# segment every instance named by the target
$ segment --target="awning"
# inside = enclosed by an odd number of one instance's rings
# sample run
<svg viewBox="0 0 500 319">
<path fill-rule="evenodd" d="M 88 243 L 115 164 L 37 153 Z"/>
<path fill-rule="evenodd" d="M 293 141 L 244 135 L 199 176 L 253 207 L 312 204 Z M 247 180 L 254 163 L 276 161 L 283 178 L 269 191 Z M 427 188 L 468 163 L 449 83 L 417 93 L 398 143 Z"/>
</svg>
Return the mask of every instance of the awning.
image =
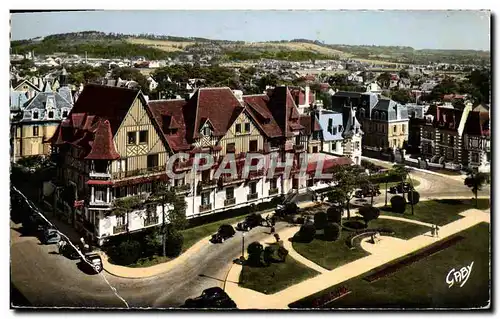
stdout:
<svg viewBox="0 0 500 319">
<path fill-rule="evenodd" d="M 113 185 L 113 181 L 105 180 L 89 180 L 85 183 L 88 185 Z"/>
</svg>

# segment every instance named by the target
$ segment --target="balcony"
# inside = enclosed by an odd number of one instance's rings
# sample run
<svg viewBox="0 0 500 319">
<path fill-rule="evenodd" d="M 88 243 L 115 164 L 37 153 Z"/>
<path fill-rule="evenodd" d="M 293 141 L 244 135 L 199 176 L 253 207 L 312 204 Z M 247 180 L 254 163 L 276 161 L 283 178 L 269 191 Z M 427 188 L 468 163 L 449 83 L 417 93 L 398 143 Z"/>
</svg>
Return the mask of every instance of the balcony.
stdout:
<svg viewBox="0 0 500 319">
<path fill-rule="evenodd" d="M 250 180 L 259 179 L 263 176 L 264 176 L 265 171 L 262 168 L 261 170 L 255 171 L 250 171 L 248 175 L 248 179 Z"/>
<path fill-rule="evenodd" d="M 112 202 L 102 201 L 90 201 L 89 204 L 89 206 L 93 206 L 96 207 L 94 206 L 103 207 L 110 207 L 112 206 Z"/>
<path fill-rule="evenodd" d="M 249 194 L 247 195 L 247 199 L 248 201 L 258 199 L 258 193 L 252 193 L 254 194 Z"/>
<path fill-rule="evenodd" d="M 193 162 L 191 159 L 183 162 L 176 161 L 173 167 L 175 171 L 179 171 L 188 170 L 192 167 L 193 163 Z"/>
<path fill-rule="evenodd" d="M 234 197 L 229 199 L 224 200 L 224 206 L 228 206 L 233 205 L 236 203 L 236 199 Z"/>
<path fill-rule="evenodd" d="M 303 152 L 305 149 L 304 145 L 302 144 L 297 144 L 299 145 L 294 145 L 293 148 L 295 152 L 300 153 L 298 152 Z"/>
<path fill-rule="evenodd" d="M 272 152 L 279 151 L 279 146 L 274 146 L 269 143 L 265 143 L 263 149 L 263 153 L 270 153 Z"/>
<path fill-rule="evenodd" d="M 239 183 L 243 182 L 244 179 L 239 174 L 235 176 L 229 175 L 221 175 L 220 180 L 219 178 L 219 183 L 223 185 L 223 186 L 235 183 Z"/>
<path fill-rule="evenodd" d="M 277 194 L 279 190 L 278 188 L 273 188 L 269 189 L 269 193 L 268 191 L 269 196 Z"/>
<path fill-rule="evenodd" d="M 94 178 L 111 178 L 111 174 L 108 172 L 98 172 L 92 171 L 89 173 L 89 177 Z"/>
<path fill-rule="evenodd" d="M 145 227 L 158 224 L 158 216 L 154 216 L 156 217 L 146 218 L 144 221 L 144 227 Z"/>
<path fill-rule="evenodd" d="M 200 214 L 202 212 L 208 211 L 212 209 L 212 206 L 210 202 L 209 204 L 201 205 L 199 206 L 199 210 Z"/>
<path fill-rule="evenodd" d="M 209 180 L 203 181 L 203 180 L 198 182 L 198 190 L 200 191 L 212 189 L 217 187 L 217 180 Z"/>
<path fill-rule="evenodd" d="M 190 192 L 191 190 L 190 184 L 184 184 L 182 185 L 174 186 L 174 190 L 176 194 L 185 194 Z"/>
<path fill-rule="evenodd" d="M 162 173 L 166 173 L 166 167 L 167 166 L 163 165 L 162 166 L 150 167 L 141 169 L 133 170 L 122 172 L 115 172 L 111 174 L 113 179 L 120 179 L 138 176 L 146 175 L 150 175 Z"/>
<path fill-rule="evenodd" d="M 124 232 L 126 229 L 126 225 L 117 225 L 119 226 L 114 226 L 113 229 L 113 234 L 116 234 Z"/>
</svg>

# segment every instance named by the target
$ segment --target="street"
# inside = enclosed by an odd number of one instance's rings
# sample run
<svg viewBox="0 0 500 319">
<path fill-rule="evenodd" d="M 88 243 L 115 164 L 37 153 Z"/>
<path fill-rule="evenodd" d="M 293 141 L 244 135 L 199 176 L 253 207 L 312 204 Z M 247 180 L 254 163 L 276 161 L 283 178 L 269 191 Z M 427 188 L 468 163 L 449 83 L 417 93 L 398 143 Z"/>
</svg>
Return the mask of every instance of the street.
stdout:
<svg viewBox="0 0 500 319">
<path fill-rule="evenodd" d="M 101 275 L 87 275 L 77 267 L 77 261 L 72 261 L 58 254 L 56 245 L 42 245 L 36 237 L 22 235 L 18 229 L 22 226 L 11 220 L 10 224 L 11 254 L 11 280 L 15 286 L 33 306 L 44 307 L 124 307 L 124 303 L 114 294 Z M 198 296 L 204 289 L 215 286 L 222 287 L 233 260 L 241 255 L 241 233 L 237 232 L 235 236 L 222 244 L 207 244 L 196 255 L 189 258 L 185 265 L 152 278 L 140 279 L 129 279 L 116 277 L 103 271 L 102 274 L 131 307 L 152 307 L 159 308 L 178 307 L 188 298 Z M 442 198 L 458 196 L 472 196 L 472 192 L 458 180 L 422 172 L 414 171 L 411 176 L 420 180 L 420 184 L 417 188 L 422 198 Z M 254 241 L 259 241 L 269 236 L 268 227 L 258 227 L 245 234 L 245 246 Z M 385 199 L 384 189 L 382 194 L 374 199 L 374 203 L 383 203 Z M 479 196 L 488 196 L 490 187 L 486 186 Z M 278 231 L 286 227 L 287 223 L 278 223 L 276 227 Z M 364 200 L 369 202 L 369 198 Z"/>
</svg>

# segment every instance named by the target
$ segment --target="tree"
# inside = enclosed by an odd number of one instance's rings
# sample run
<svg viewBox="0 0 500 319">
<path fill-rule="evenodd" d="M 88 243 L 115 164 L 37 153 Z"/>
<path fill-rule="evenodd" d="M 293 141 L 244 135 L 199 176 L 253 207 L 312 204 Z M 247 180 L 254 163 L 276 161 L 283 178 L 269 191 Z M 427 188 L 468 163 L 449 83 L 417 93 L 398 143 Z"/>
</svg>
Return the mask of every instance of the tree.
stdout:
<svg viewBox="0 0 500 319">
<path fill-rule="evenodd" d="M 381 74 L 377 77 L 377 80 L 384 89 L 389 88 L 390 84 L 391 76 L 391 74 L 387 72 L 385 72 Z"/>
<path fill-rule="evenodd" d="M 167 245 L 167 237 L 177 241 L 175 233 L 184 229 L 187 225 L 187 221 L 185 216 L 186 204 L 185 200 L 183 196 L 178 196 L 167 184 L 161 184 L 149 199 L 147 200 L 155 204 L 160 204 L 162 209 L 162 226 L 161 231 L 163 239 L 162 241 L 163 247 L 162 254 L 166 257 Z M 169 207 L 168 216 L 165 211 L 166 207 Z M 167 226 L 167 218 L 169 222 Z"/>
<path fill-rule="evenodd" d="M 299 233 L 298 231 L 294 236 L 293 240 L 297 242 L 310 243 L 314 238 L 316 234 L 316 229 L 314 225 L 315 224 L 305 224 L 300 227 Z"/>
<path fill-rule="evenodd" d="M 248 245 L 247 250 L 248 255 L 248 259 L 247 261 L 249 265 L 256 266 L 261 266 L 262 264 L 262 254 L 264 249 L 262 245 L 258 242 L 252 242 L 252 243 Z"/>
<path fill-rule="evenodd" d="M 129 231 L 129 214 L 133 211 L 140 207 L 142 203 L 142 201 L 139 196 L 129 196 L 131 197 L 119 198 L 115 199 L 113 203 L 113 208 L 112 212 L 116 215 L 125 215 L 126 223 L 126 228 L 127 234 Z"/>
<path fill-rule="evenodd" d="M 480 191 L 485 184 L 489 184 L 490 182 L 490 178 L 489 174 L 484 173 L 480 172 L 476 172 L 472 170 L 468 170 L 467 175 L 467 176 L 464 181 L 464 185 L 470 188 L 475 197 L 475 206 L 477 209 L 478 205 L 478 191 Z"/>
<path fill-rule="evenodd" d="M 406 201 L 404 197 L 397 195 L 398 196 L 393 196 L 390 201 L 393 212 L 397 213 L 402 214 L 405 212 L 406 206 Z"/>
<path fill-rule="evenodd" d="M 314 215 L 314 225 L 316 229 L 323 229 L 327 223 L 327 214 L 324 212 L 319 212 L 315 214 Z"/>
<path fill-rule="evenodd" d="M 396 102 L 400 103 L 403 105 L 410 102 L 411 100 L 410 91 L 408 90 L 395 88 L 390 91 L 390 98 Z"/>
<path fill-rule="evenodd" d="M 327 210 L 326 215 L 327 213 L 327 221 L 330 222 L 336 223 L 340 225 L 341 225 L 342 217 L 343 210 L 341 206 L 337 205 L 331 205 Z"/>
<path fill-rule="evenodd" d="M 332 105 L 332 98 L 330 94 L 326 92 L 318 92 L 317 95 L 316 94 L 318 100 L 321 100 L 325 109 L 331 109 Z"/>
<path fill-rule="evenodd" d="M 359 209 L 359 213 L 363 218 L 364 221 L 367 227 L 369 221 L 377 219 L 380 215 L 380 211 L 377 207 L 369 206 L 364 206 Z"/>
<path fill-rule="evenodd" d="M 149 94 L 149 86 L 146 78 L 138 69 L 125 67 L 121 68 L 119 67 L 114 69 L 113 70 L 111 76 L 116 79 L 120 77 L 123 81 L 124 80 L 134 81 L 138 83 L 140 87 L 142 92 L 145 94 Z"/>
<path fill-rule="evenodd" d="M 341 234 L 341 228 L 338 224 L 334 223 L 328 223 L 324 228 L 324 239 L 327 241 L 335 241 L 339 239 Z"/>
<path fill-rule="evenodd" d="M 343 165 L 334 167 L 333 178 L 337 183 L 335 190 L 328 195 L 329 201 L 333 203 L 337 201 L 341 203 L 346 206 L 347 211 L 347 215 L 350 219 L 350 202 L 354 195 L 355 191 L 358 187 L 366 182 L 366 177 L 364 174 L 364 170 L 362 167 L 355 165 L 350 166 L 346 165 Z"/>
<path fill-rule="evenodd" d="M 411 205 L 415 205 L 418 204 L 420 197 L 419 193 L 418 192 L 414 190 L 410 190 L 408 193 L 408 201 Z"/>
</svg>

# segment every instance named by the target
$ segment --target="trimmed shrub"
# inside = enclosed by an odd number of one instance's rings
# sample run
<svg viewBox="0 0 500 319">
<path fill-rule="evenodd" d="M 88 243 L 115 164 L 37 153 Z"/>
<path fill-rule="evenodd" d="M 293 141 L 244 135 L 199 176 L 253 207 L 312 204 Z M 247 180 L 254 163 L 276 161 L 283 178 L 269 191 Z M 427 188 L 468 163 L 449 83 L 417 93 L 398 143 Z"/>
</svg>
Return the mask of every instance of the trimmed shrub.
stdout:
<svg viewBox="0 0 500 319">
<path fill-rule="evenodd" d="M 367 226 L 369 221 L 377 219 L 380 215 L 380 209 L 376 207 L 368 206 L 364 206 L 359 209 L 359 214 L 362 216 L 365 223 Z"/>
<path fill-rule="evenodd" d="M 144 237 L 143 248 L 144 256 L 148 257 L 156 255 L 161 255 L 162 251 L 162 237 L 164 237 L 160 234 L 153 234 L 155 233 L 147 235 Z"/>
<path fill-rule="evenodd" d="M 274 262 L 276 263 L 281 262 L 285 262 L 288 251 L 283 247 L 278 246 L 280 245 L 268 245 L 264 250 L 264 254 L 263 252 L 265 262 L 269 264 L 269 263 Z"/>
<path fill-rule="evenodd" d="M 134 263 L 140 258 L 141 254 L 141 246 L 139 242 L 134 240 L 124 241 L 113 247 L 106 253 L 110 253 L 109 257 L 111 258 L 114 263 L 121 265 L 129 265 Z"/>
<path fill-rule="evenodd" d="M 326 226 L 327 222 L 327 216 L 325 212 L 319 212 L 315 214 L 314 215 L 314 225 L 316 229 L 322 229 Z"/>
<path fill-rule="evenodd" d="M 170 257 L 177 257 L 182 252 L 183 242 L 183 237 L 182 233 L 175 231 L 177 232 L 172 232 L 168 234 L 167 233 L 166 244 L 166 255 Z"/>
<path fill-rule="evenodd" d="M 235 234 L 235 230 L 234 229 L 231 225 L 225 224 L 224 224 L 220 226 L 218 232 L 221 236 L 226 237 L 231 237 Z"/>
<path fill-rule="evenodd" d="M 420 197 L 419 193 L 417 191 L 413 190 L 412 190 L 407 193 L 408 203 L 411 204 L 415 205 L 418 204 Z"/>
<path fill-rule="evenodd" d="M 327 221 L 330 222 L 334 223 L 341 224 L 342 214 L 343 214 L 343 210 L 342 206 L 332 205 L 327 209 L 326 213 L 327 217 Z"/>
<path fill-rule="evenodd" d="M 341 234 L 341 229 L 339 225 L 334 223 L 329 223 L 325 225 L 324 230 L 324 239 L 327 241 L 335 241 L 339 239 Z"/>
<path fill-rule="evenodd" d="M 396 213 L 402 214 L 405 212 L 406 206 L 406 201 L 403 197 L 398 195 L 399 196 L 393 196 L 390 201 L 391 203 L 392 211 Z"/>
<path fill-rule="evenodd" d="M 316 234 L 316 229 L 313 224 L 305 224 L 303 225 L 302 225 L 298 233 L 295 234 L 293 240 L 298 242 L 311 243 L 314 238 Z"/>
<path fill-rule="evenodd" d="M 252 242 L 247 248 L 248 257 L 247 264 L 251 266 L 258 267 L 260 267 L 267 264 L 263 256 L 263 246 L 258 242 Z"/>
</svg>

